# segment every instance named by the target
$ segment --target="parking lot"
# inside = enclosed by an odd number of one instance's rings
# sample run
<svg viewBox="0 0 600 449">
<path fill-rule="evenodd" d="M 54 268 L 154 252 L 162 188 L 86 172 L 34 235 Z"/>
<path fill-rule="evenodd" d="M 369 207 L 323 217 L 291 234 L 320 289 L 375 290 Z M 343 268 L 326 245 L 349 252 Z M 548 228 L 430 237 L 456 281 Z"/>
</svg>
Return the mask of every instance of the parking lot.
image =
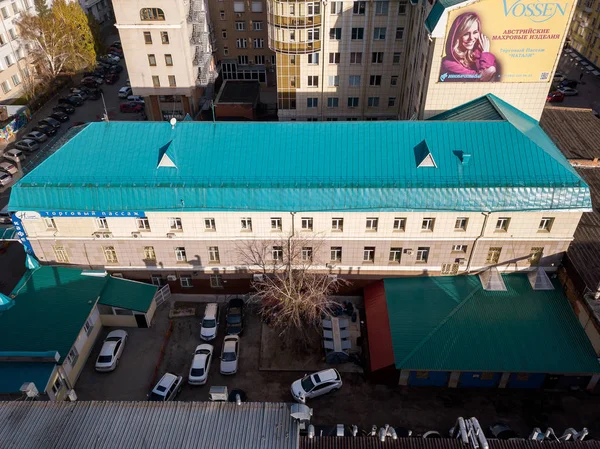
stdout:
<svg viewBox="0 0 600 449">
<path fill-rule="evenodd" d="M 557 71 L 563 74 L 569 79 L 578 81 L 577 89 L 578 95 L 565 97 L 564 101 L 559 103 L 552 103 L 553 106 L 587 108 L 591 108 L 594 106 L 600 108 L 600 77 L 593 75 L 578 62 L 573 55 L 563 52 L 558 64 Z M 583 72 L 581 80 L 580 77 Z"/>
</svg>

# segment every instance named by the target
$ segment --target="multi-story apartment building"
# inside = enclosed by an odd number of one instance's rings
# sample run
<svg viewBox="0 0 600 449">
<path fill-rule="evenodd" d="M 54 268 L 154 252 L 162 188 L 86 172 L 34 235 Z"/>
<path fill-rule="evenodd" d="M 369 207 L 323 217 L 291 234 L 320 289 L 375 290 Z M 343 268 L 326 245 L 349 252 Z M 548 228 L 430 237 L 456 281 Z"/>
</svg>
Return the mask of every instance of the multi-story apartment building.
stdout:
<svg viewBox="0 0 600 449">
<path fill-rule="evenodd" d="M 215 56 L 218 62 L 221 77 L 225 80 L 255 80 L 260 82 L 262 86 L 274 85 L 276 80 L 274 75 L 275 55 L 268 45 L 267 17 L 265 0 L 238 0 L 231 2 L 220 0 L 210 0 L 209 8 L 216 41 Z"/>
<path fill-rule="evenodd" d="M 0 30 L 0 102 L 5 102 L 23 96 L 24 83 L 30 75 L 32 69 L 30 63 L 27 59 L 27 53 L 25 44 L 20 40 L 16 23 L 21 17 L 23 12 L 35 14 L 33 0 L 6 0 L 0 2 L 0 12 L 2 24 Z"/>
<path fill-rule="evenodd" d="M 112 11 L 111 0 L 79 0 L 79 4 L 86 13 L 91 13 L 100 24 L 103 24 L 112 20 L 114 15 Z"/>
<path fill-rule="evenodd" d="M 268 0 L 269 45 L 277 54 L 278 113 L 280 120 L 343 120 L 396 119 L 398 115 L 399 99 L 402 89 L 400 79 L 404 69 L 403 62 L 407 0 L 308 2 L 293 2 Z"/>
<path fill-rule="evenodd" d="M 147 114 L 151 120 L 167 120 L 173 117 L 181 119 L 188 114 L 193 118 L 212 98 L 212 87 L 216 74 L 212 51 L 215 43 L 206 0 L 179 0 L 158 5 L 154 3 L 150 5 L 144 1 L 114 0 L 113 6 L 133 93 L 147 98 L 146 105 Z"/>
<path fill-rule="evenodd" d="M 539 121 L 551 82 L 561 53 L 574 9 L 573 0 L 561 4 L 541 1 L 536 3 L 502 0 L 461 1 L 453 0 L 442 2 L 411 0 L 406 28 L 407 41 L 402 81 L 403 89 L 400 102 L 400 117 L 404 119 L 429 117 L 489 93 L 496 95 Z"/>
<path fill-rule="evenodd" d="M 571 45 L 574 49 L 591 62 L 597 67 L 600 67 L 600 0 L 578 0 L 570 31 Z"/>
<path fill-rule="evenodd" d="M 591 209 L 589 189 L 534 120 L 491 95 L 428 121 L 339 123 L 218 123 L 180 122 L 173 127 L 168 123 L 90 123 L 57 150 L 55 154 L 13 187 L 9 207 L 22 234 L 22 243 L 44 263 L 104 268 L 128 277 L 197 291 L 227 288 L 247 292 L 255 267 L 240 254 L 246 244 L 262 245 L 268 261 L 280 261 L 288 238 L 303 242 L 302 254 L 317 269 L 358 281 L 363 277 L 469 273 L 494 265 L 502 271 L 528 270 L 532 265 L 555 269 L 569 245 L 583 211 Z M 122 151 L 133 141 L 137 151 Z"/>
</svg>

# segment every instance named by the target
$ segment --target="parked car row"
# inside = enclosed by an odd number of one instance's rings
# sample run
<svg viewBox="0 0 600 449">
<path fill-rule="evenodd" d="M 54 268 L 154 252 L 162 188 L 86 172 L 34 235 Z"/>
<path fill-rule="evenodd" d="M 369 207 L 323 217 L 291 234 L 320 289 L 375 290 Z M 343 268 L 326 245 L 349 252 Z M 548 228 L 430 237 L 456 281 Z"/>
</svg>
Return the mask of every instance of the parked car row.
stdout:
<svg viewBox="0 0 600 449">
<path fill-rule="evenodd" d="M 579 93 L 576 88 L 579 83 L 577 80 L 568 79 L 565 75 L 559 72 L 556 72 L 553 79 L 553 86 L 547 97 L 547 102 L 551 103 L 564 101 L 565 96 L 575 96 Z"/>
</svg>

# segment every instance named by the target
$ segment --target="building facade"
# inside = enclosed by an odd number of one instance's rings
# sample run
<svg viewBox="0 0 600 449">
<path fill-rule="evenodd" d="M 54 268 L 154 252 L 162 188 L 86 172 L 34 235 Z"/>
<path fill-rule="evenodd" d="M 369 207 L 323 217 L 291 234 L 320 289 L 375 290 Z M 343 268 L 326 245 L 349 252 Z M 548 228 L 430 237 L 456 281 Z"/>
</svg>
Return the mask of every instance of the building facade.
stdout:
<svg viewBox="0 0 600 449">
<path fill-rule="evenodd" d="M 79 4 L 86 13 L 91 13 L 100 24 L 107 24 L 111 22 L 114 18 L 114 14 L 112 8 L 111 0 L 79 0 Z"/>
<path fill-rule="evenodd" d="M 212 98 L 213 84 L 217 74 L 212 52 L 215 45 L 206 0 L 180 0 L 166 4 L 155 2 L 151 4 L 141 1 L 114 0 L 113 5 L 130 81 L 134 94 L 146 97 L 146 112 L 151 120 L 168 120 L 173 117 L 181 120 L 188 114 L 194 118 L 203 107 L 208 107 L 208 102 Z"/>
<path fill-rule="evenodd" d="M 593 63 L 596 67 L 600 67 L 600 1 L 596 0 L 580 0 L 577 4 L 570 30 L 571 46 L 583 56 Z"/>
</svg>

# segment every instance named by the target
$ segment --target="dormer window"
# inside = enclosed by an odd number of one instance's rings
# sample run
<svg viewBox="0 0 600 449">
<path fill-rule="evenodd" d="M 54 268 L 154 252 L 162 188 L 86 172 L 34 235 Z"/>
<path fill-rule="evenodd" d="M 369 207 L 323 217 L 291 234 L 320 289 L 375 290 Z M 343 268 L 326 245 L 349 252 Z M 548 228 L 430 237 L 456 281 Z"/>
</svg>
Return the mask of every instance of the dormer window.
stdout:
<svg viewBox="0 0 600 449">
<path fill-rule="evenodd" d="M 140 17 L 142 21 L 165 21 L 165 15 L 162 9 L 158 8 L 142 8 L 140 11 Z"/>
</svg>

